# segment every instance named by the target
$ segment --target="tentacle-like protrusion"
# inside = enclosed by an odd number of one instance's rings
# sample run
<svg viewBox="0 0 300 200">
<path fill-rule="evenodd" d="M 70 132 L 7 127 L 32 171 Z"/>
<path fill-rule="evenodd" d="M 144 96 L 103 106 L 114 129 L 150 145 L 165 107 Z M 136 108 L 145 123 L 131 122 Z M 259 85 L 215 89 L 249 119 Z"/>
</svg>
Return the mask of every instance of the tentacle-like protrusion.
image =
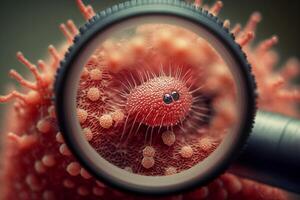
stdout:
<svg viewBox="0 0 300 200">
<path fill-rule="evenodd" d="M 8 133 L 7 137 L 12 141 L 13 141 L 17 144 L 19 148 L 24 149 L 31 147 L 31 146 L 37 142 L 37 137 L 33 135 L 24 135 L 20 136 L 15 134 L 16 133 L 9 132 L 11 133 Z"/>
<path fill-rule="evenodd" d="M 280 72 L 281 76 L 286 80 L 290 80 L 299 75 L 300 71 L 300 63 L 298 59 L 296 58 L 290 58 L 282 68 Z"/>
<path fill-rule="evenodd" d="M 223 24 L 224 28 L 225 28 L 229 29 L 230 27 L 230 20 L 226 19 Z"/>
<path fill-rule="evenodd" d="M 86 6 L 83 2 L 82 0 L 77 0 L 77 4 L 81 13 L 82 13 L 85 19 L 88 20 L 92 18 L 95 14 L 94 10 L 93 10 L 92 6 L 88 5 Z"/>
<path fill-rule="evenodd" d="M 275 91 L 283 87 L 285 83 L 285 79 L 281 76 L 278 76 L 277 78 L 270 83 L 270 88 L 272 88 L 272 91 Z"/>
<path fill-rule="evenodd" d="M 47 67 L 44 61 L 42 60 L 38 60 L 38 66 L 40 70 L 44 73 L 47 71 Z"/>
<path fill-rule="evenodd" d="M 76 36 L 79 32 L 77 27 L 72 20 L 68 20 L 67 22 L 67 26 L 70 31 L 73 35 L 74 36 Z"/>
<path fill-rule="evenodd" d="M 33 83 L 24 79 L 19 73 L 14 70 L 10 70 L 10 73 L 9 73 L 11 77 L 17 80 L 21 85 L 30 89 L 37 90 L 38 88 L 36 83 Z"/>
<path fill-rule="evenodd" d="M 261 55 L 261 54 L 266 52 L 270 49 L 275 45 L 278 43 L 278 37 L 276 36 L 272 36 L 271 38 L 264 41 L 259 44 L 256 50 L 259 55 Z"/>
<path fill-rule="evenodd" d="M 47 88 L 51 82 L 51 81 L 52 80 L 48 78 L 53 74 L 47 74 L 46 67 L 45 63 L 42 60 L 38 61 L 38 65 L 41 70 L 42 73 L 40 73 L 35 65 L 31 63 L 25 58 L 21 52 L 20 51 L 17 55 L 18 60 L 26 66 L 32 72 L 36 79 L 36 82 L 34 83 L 23 78 L 19 73 L 14 70 L 10 70 L 10 76 L 15 79 L 24 87 L 25 87 L 32 90 L 27 93 L 28 94 L 23 94 L 19 92 L 15 91 L 15 90 L 4 96 L 0 96 L 0 103 L 7 102 L 14 99 L 18 99 L 22 101 L 27 105 L 36 104 L 38 105 L 40 102 L 42 94 L 45 88 Z"/>
<path fill-rule="evenodd" d="M 237 24 L 232 28 L 231 33 L 236 37 L 237 37 L 241 31 L 242 27 L 241 28 L 241 24 Z"/>
<path fill-rule="evenodd" d="M 26 80 L 19 74 L 14 70 L 11 70 L 10 75 L 14 78 L 19 81 L 22 86 L 35 90 L 43 90 L 50 84 L 48 76 L 49 77 L 50 75 L 48 74 L 47 76 L 46 67 L 46 66 L 44 62 L 40 60 L 38 63 L 40 70 L 41 68 L 41 74 L 39 71 L 36 66 L 27 60 L 21 52 L 18 52 L 17 55 L 18 60 L 26 66 L 32 73 L 36 79 L 36 83 L 33 83 Z"/>
<path fill-rule="evenodd" d="M 16 91 L 13 91 L 8 94 L 4 96 L 0 96 L 0 102 L 3 103 L 7 102 L 16 98 L 21 100 L 25 102 L 27 102 L 27 97 L 26 95 Z"/>
<path fill-rule="evenodd" d="M 223 6 L 223 2 L 222 1 L 218 1 L 210 8 L 210 12 L 214 15 L 217 16 L 221 10 Z"/>
<path fill-rule="evenodd" d="M 294 90 L 282 90 L 279 92 L 278 93 L 278 97 L 285 99 L 283 100 L 292 101 L 300 101 L 300 91 L 296 89 Z"/>
<path fill-rule="evenodd" d="M 245 46 L 251 42 L 255 35 L 254 32 L 250 32 L 246 33 L 243 37 L 237 39 L 237 43 L 241 46 L 243 46 L 241 47 Z"/>
<path fill-rule="evenodd" d="M 251 16 L 245 27 L 243 31 L 244 33 L 251 32 L 255 32 L 258 24 L 262 19 L 262 17 L 260 13 L 258 12 L 254 12 Z"/>
<path fill-rule="evenodd" d="M 36 79 L 37 80 L 37 84 L 40 84 L 42 82 L 42 78 L 36 66 L 33 64 L 27 59 L 25 57 L 21 52 L 18 52 L 17 55 L 17 59 L 30 70 Z"/>
<path fill-rule="evenodd" d="M 73 40 L 74 38 L 79 32 L 78 28 L 76 26 L 72 20 L 68 20 L 67 23 L 68 24 L 61 24 L 60 27 L 61 30 L 67 40 L 68 44 L 73 44 Z"/>
<path fill-rule="evenodd" d="M 41 95 L 37 92 L 33 90 L 29 91 L 27 94 L 23 94 L 14 90 L 8 94 L 4 96 L 0 96 L 0 103 L 8 102 L 9 101 L 14 99 L 18 99 L 22 100 L 25 104 L 31 105 L 35 104 L 37 105 L 39 104 L 41 99 Z"/>
<path fill-rule="evenodd" d="M 198 8 L 202 5 L 202 0 L 195 0 L 194 3 L 195 7 Z"/>
<path fill-rule="evenodd" d="M 59 53 L 56 48 L 52 45 L 51 44 L 48 48 L 50 54 L 54 61 L 54 62 L 59 63 L 61 59 L 61 57 Z M 55 66 L 57 67 L 57 65 L 52 65 Z"/>
<path fill-rule="evenodd" d="M 95 14 L 93 7 L 91 5 L 87 5 L 87 10 L 91 17 L 93 17 Z"/>
<path fill-rule="evenodd" d="M 60 29 L 64 35 L 67 40 L 68 43 L 71 44 L 73 43 L 73 37 L 74 37 L 65 24 L 61 24 L 60 27 Z"/>
</svg>

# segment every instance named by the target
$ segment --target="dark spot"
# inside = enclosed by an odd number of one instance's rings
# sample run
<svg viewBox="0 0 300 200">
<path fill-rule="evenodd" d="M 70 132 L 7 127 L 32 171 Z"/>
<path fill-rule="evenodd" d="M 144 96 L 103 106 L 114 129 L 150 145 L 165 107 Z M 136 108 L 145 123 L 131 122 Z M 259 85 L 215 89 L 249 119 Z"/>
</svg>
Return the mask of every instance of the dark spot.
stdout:
<svg viewBox="0 0 300 200">
<path fill-rule="evenodd" d="M 174 101 L 178 101 L 180 97 L 179 93 L 177 91 L 173 91 L 171 94 L 172 97 Z"/>
<path fill-rule="evenodd" d="M 166 94 L 163 96 L 163 100 L 165 104 L 171 104 L 173 101 L 172 96 L 170 94 Z"/>
</svg>

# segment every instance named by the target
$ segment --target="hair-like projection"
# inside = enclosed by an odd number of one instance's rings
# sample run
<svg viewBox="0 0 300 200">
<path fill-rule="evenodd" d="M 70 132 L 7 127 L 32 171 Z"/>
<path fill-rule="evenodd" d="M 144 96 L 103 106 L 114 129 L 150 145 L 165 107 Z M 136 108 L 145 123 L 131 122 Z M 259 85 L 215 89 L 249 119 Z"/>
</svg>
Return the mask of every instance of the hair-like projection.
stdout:
<svg viewBox="0 0 300 200">
<path fill-rule="evenodd" d="M 162 23 L 139 25 L 127 35 L 123 37 L 118 36 L 110 38 L 101 43 L 85 65 L 82 72 L 77 94 L 77 116 L 86 138 L 102 157 L 117 166 L 130 172 L 150 176 L 168 176 L 190 168 L 204 159 L 217 148 L 226 133 L 227 128 L 233 126 L 237 120 L 235 103 L 236 95 L 232 88 L 234 83 L 225 63 L 214 49 L 203 39 L 189 30 Z M 31 63 L 21 52 L 17 53 L 17 58 L 33 75 L 35 81 L 27 80 L 15 70 L 11 70 L 9 74 L 23 87 L 22 91 L 12 91 L 5 96 L 0 96 L 0 102 L 14 101 L 5 117 L 7 126 L 5 130 L 1 175 L 1 194 L 3 199 L 115 199 L 149 199 L 120 192 L 107 186 L 93 178 L 78 162 L 66 145 L 57 125 L 55 110 L 52 99 L 55 76 L 66 51 L 79 31 L 74 22 L 70 20 L 65 24 L 61 24 L 60 29 L 67 39 L 59 48 L 49 45 L 49 58 L 39 60 L 37 64 Z M 290 83 L 300 70 L 298 60 L 290 59 L 278 71 L 278 54 L 272 48 L 279 39 L 275 36 L 261 42 L 257 45 L 252 44 L 257 25 L 261 19 L 260 13 L 254 13 L 244 27 L 239 24 L 231 26 L 229 19 L 224 21 L 224 27 L 234 35 L 237 43 L 243 48 L 251 65 L 258 87 L 258 107 L 263 110 L 281 113 L 289 116 L 300 117 L 296 108 L 300 98 L 299 87 Z M 258 200 L 284 200 L 289 198 L 284 191 L 230 174 L 225 173 L 207 185 L 190 192 L 161 199 Z M 217 17 L 223 5 L 220 0 L 210 7 L 199 0 L 195 0 L 194 6 L 204 8 Z M 95 14 L 92 6 L 84 4 L 81 0 L 77 0 L 78 7 L 86 20 L 91 19 Z"/>
</svg>

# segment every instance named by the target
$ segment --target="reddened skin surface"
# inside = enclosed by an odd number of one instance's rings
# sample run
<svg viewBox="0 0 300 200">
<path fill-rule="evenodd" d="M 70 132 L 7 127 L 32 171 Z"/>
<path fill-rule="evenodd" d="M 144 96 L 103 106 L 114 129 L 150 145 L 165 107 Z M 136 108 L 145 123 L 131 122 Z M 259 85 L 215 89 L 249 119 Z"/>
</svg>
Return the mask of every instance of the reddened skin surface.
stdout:
<svg viewBox="0 0 300 200">
<path fill-rule="evenodd" d="M 160 25 L 139 26 L 136 31 L 138 36 L 122 42 L 122 48 L 112 41 L 103 46 L 104 51 L 95 52 L 83 70 L 77 101 L 78 108 L 77 113 L 86 138 L 104 158 L 130 172 L 148 175 L 172 175 L 192 166 L 206 157 L 215 149 L 220 141 L 220 130 L 236 118 L 232 113 L 233 106 L 229 101 L 221 101 L 217 98 L 208 103 L 199 102 L 196 98 L 199 91 L 192 92 L 201 86 L 203 79 L 197 78 L 198 84 L 191 90 L 193 84 L 189 78 L 196 74 L 194 65 L 201 59 L 201 65 L 219 66 L 223 64 L 211 49 L 196 38 L 193 34 L 177 28 Z M 50 59 L 40 60 L 36 65 L 27 60 L 21 52 L 16 56 L 32 73 L 37 81 L 29 82 L 14 70 L 9 73 L 26 89 L 21 92 L 13 91 L 5 96 L 0 96 L 0 102 L 15 100 L 8 116 L 8 132 L 6 136 L 1 181 L 5 183 L 2 194 L 3 199 L 117 199 L 149 199 L 122 193 L 106 186 L 92 177 L 77 161 L 67 147 L 61 134 L 58 130 L 54 109 L 51 99 L 54 77 L 60 61 L 78 31 L 74 23 L 70 20 L 65 24 L 59 26 L 68 41 L 59 48 L 49 45 Z M 266 40 L 255 46 L 251 44 L 257 23 L 261 20 L 261 15 L 255 12 L 244 29 L 239 25 L 231 28 L 228 19 L 224 24 L 236 37 L 236 41 L 242 46 L 248 57 L 257 81 L 259 95 L 258 108 L 293 116 L 300 117 L 295 108 L 299 100 L 299 88 L 288 83 L 299 72 L 299 61 L 290 59 L 280 71 L 275 71 L 277 55 L 271 47 L 278 41 L 277 36 Z M 162 199 L 184 199 L 281 200 L 288 199 L 283 191 L 226 173 L 207 185 L 192 192 Z M 205 110 L 211 105 L 216 107 L 225 104 L 219 112 L 219 116 L 210 122 L 216 132 L 208 136 L 204 134 L 209 130 L 203 121 L 202 127 L 190 128 L 195 121 L 199 122 L 203 115 L 210 115 Z M 221 84 L 225 90 L 232 84 L 224 70 L 210 71 L 219 78 L 206 80 L 206 91 L 217 91 Z M 152 76 L 143 72 L 137 73 L 128 73 L 125 69 L 138 59 L 142 58 L 143 62 L 138 64 L 149 63 L 156 75 Z M 85 5 L 81 0 L 77 0 L 80 11 L 87 20 L 93 17 L 95 13 L 90 5 Z M 183 72 L 174 71 L 161 73 L 156 67 L 162 65 L 169 66 L 169 57 L 173 57 L 177 58 L 172 60 L 172 66 L 183 66 Z M 196 0 L 194 5 L 206 7 L 216 16 L 223 5 L 219 1 L 211 7 L 202 4 L 201 0 Z M 180 135 L 178 130 L 167 129 L 163 130 L 164 126 L 178 126 L 185 119 L 182 127 L 189 131 Z M 130 81 L 125 86 L 117 82 L 121 76 Z M 203 55 L 194 55 L 194 49 L 202 50 Z M 190 132 L 196 133 L 197 137 L 189 137 Z M 157 110 L 160 115 L 151 114 L 152 110 Z M 121 137 L 123 140 L 122 145 L 116 143 Z M 150 110 L 144 111 L 145 103 Z M 153 47 L 154 51 L 149 50 L 149 46 Z M 192 72 L 187 71 L 191 66 Z M 154 32 L 159 28 L 159 33 Z M 114 51 L 117 46 L 119 51 Z"/>
</svg>

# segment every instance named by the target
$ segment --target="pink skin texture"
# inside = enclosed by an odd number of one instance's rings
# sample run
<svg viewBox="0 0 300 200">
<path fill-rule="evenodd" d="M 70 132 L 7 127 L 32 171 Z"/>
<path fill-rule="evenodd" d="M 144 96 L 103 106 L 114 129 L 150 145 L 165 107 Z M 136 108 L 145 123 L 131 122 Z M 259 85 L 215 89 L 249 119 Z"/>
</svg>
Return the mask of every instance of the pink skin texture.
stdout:
<svg viewBox="0 0 300 200">
<path fill-rule="evenodd" d="M 131 172 L 146 175 L 171 175 L 187 169 L 204 159 L 217 147 L 225 134 L 224 129 L 232 126 L 236 121 L 234 100 L 233 81 L 227 70 L 215 70 L 227 68 L 213 49 L 192 33 L 181 28 L 160 24 L 137 26 L 135 36 L 121 40 L 107 40 L 91 55 L 82 72 L 77 98 L 77 115 L 86 138 L 102 157 L 119 167 Z M 0 97 L 0 102 L 14 101 L 6 117 L 8 119 L 4 141 L 3 164 L 0 175 L 1 183 L 1 199 L 7 200 L 62 199 L 152 199 L 144 197 L 126 194 L 109 187 L 98 181 L 93 177 L 79 164 L 66 145 L 62 135 L 58 130 L 54 106 L 51 100 L 55 73 L 68 47 L 72 45 L 74 36 L 78 34 L 78 29 L 72 20 L 59 26 L 68 41 L 59 48 L 49 45 L 49 57 L 46 61 L 40 60 L 36 65 L 27 60 L 21 52 L 17 53 L 18 60 L 30 70 L 36 81 L 32 82 L 25 79 L 15 70 L 10 70 L 10 76 L 15 79 L 25 88 L 21 91 L 12 91 L 8 94 Z M 242 46 L 253 68 L 253 72 L 258 84 L 258 108 L 299 118 L 296 107 L 300 98 L 299 88 L 289 82 L 299 73 L 299 61 L 291 58 L 280 70 L 275 70 L 278 54 L 271 48 L 279 41 L 275 35 L 255 46 L 251 42 L 255 35 L 255 29 L 261 18 L 260 13 L 254 13 L 243 28 L 238 24 L 232 27 L 229 20 L 225 20 L 224 27 L 229 29 L 236 37 L 236 42 Z M 160 199 L 257 200 L 284 200 L 289 198 L 284 191 L 235 176 L 226 172 L 206 186 L 191 192 Z M 86 21 L 96 14 L 90 5 L 84 5 L 81 0 L 76 1 Z M 213 15 L 218 15 L 223 4 L 219 0 L 211 7 L 202 4 L 201 0 L 195 0 L 195 6 L 207 8 Z M 195 50 L 203 52 L 203 56 L 195 55 Z M 216 111 L 213 115 L 209 112 L 210 108 Z M 214 78 L 207 78 L 214 73 Z M 146 70 L 137 70 L 138 67 Z"/>
</svg>

